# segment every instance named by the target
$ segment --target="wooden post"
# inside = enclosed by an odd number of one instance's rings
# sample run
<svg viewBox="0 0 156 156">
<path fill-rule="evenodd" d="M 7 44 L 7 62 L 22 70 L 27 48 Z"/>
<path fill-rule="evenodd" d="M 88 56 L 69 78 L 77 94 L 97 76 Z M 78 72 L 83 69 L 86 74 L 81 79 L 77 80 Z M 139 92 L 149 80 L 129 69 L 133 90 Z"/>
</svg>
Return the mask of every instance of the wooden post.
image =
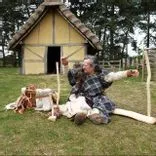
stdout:
<svg viewBox="0 0 156 156">
<path fill-rule="evenodd" d="M 58 95 L 58 96 L 56 104 L 58 106 L 59 105 L 60 95 L 60 82 L 59 71 L 59 67 L 58 62 L 56 62 L 56 66 L 57 78 L 57 85 L 58 89 L 57 87 Z"/>
<path fill-rule="evenodd" d="M 144 50 L 144 54 L 147 68 L 147 80 L 146 85 L 147 89 L 146 87 L 147 91 L 147 115 L 150 116 L 151 116 L 151 100 L 150 87 L 151 73 L 150 65 L 149 60 L 148 54 L 147 51 L 149 50 L 145 49 L 147 50 Z"/>
<path fill-rule="evenodd" d="M 57 101 L 56 100 L 56 105 L 58 108 L 60 97 L 60 85 L 59 72 L 59 67 L 58 62 L 56 62 L 56 66 L 57 78 L 58 94 Z M 51 114 L 52 114 L 48 119 L 52 121 L 56 121 L 57 118 L 54 114 L 54 106 L 51 102 L 52 107 L 51 110 Z M 51 95 L 49 95 L 50 97 L 51 99 Z"/>
<path fill-rule="evenodd" d="M 143 54 L 142 63 L 142 81 L 144 81 L 145 73 L 145 56 Z"/>
</svg>

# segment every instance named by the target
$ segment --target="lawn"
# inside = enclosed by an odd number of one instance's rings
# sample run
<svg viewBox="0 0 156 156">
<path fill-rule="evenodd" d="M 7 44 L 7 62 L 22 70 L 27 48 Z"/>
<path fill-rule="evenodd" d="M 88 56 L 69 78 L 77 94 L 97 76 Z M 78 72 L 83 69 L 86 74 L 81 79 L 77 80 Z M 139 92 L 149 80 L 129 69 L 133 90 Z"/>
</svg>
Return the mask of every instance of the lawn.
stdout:
<svg viewBox="0 0 156 156">
<path fill-rule="evenodd" d="M 22 115 L 14 113 L 12 110 L 7 111 L 4 109 L 6 104 L 15 101 L 20 94 L 20 89 L 25 86 L 31 83 L 35 84 L 39 87 L 46 87 L 58 90 L 57 89 L 57 80 L 56 75 L 18 75 L 18 68 L 0 68 L 0 125 L 0 155 L 156 155 L 156 125 L 151 125 L 129 118 L 116 115 L 112 115 L 112 121 L 107 125 L 95 125 L 88 120 L 83 125 L 79 126 L 76 125 L 65 117 L 62 117 L 55 122 L 49 121 L 45 113 L 38 112 L 33 110 L 28 110 Z M 142 82 L 140 78 L 127 78 L 113 83 L 111 87 L 107 90 L 107 94 L 115 103 L 116 101 L 118 107 L 130 110 L 144 114 L 147 114 L 146 97 L 146 82 Z M 65 103 L 68 97 L 70 89 L 66 76 L 60 75 L 61 87 L 61 99 L 60 104 Z M 152 104 L 152 116 L 156 118 L 156 85 L 153 81 L 151 84 Z"/>
</svg>

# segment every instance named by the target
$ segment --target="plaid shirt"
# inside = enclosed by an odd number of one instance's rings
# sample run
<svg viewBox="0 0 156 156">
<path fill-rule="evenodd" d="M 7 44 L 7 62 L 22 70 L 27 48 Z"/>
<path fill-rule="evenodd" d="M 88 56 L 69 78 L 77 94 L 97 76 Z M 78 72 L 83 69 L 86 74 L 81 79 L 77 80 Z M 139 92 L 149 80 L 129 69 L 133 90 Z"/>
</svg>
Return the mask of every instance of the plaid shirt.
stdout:
<svg viewBox="0 0 156 156">
<path fill-rule="evenodd" d="M 107 117 L 107 118 L 109 117 L 109 113 L 113 113 L 112 112 L 115 108 L 115 104 L 107 97 L 103 95 L 103 91 L 111 85 L 111 83 L 105 81 L 104 78 L 105 75 L 109 73 L 105 71 L 103 71 L 99 74 L 95 74 L 90 76 L 86 76 L 85 80 L 84 81 L 81 85 L 77 84 L 75 84 L 72 88 L 71 94 L 75 93 L 73 94 L 81 95 L 85 96 L 86 100 L 86 101 L 92 108 L 96 108 L 100 110 L 105 118 Z"/>
</svg>

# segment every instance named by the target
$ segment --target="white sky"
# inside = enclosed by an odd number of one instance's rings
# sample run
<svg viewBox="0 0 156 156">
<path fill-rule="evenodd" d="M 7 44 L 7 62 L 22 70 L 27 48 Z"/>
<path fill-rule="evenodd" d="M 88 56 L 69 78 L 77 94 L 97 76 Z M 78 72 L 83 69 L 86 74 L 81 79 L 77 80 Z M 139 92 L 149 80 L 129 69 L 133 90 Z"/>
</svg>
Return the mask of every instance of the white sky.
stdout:
<svg viewBox="0 0 156 156">
<path fill-rule="evenodd" d="M 136 29 L 135 33 L 134 38 L 137 42 L 137 47 L 143 48 L 144 47 L 146 46 L 144 45 L 143 44 L 143 39 L 145 36 L 145 34 L 140 32 L 142 31 L 140 29 Z M 132 50 L 131 44 L 129 44 L 128 47 L 128 52 L 129 56 L 135 56 L 138 54 L 136 52 Z M 156 20 L 156 15 L 150 15 L 150 22 L 154 23 L 155 21 L 153 20 Z M 151 48 L 155 47 L 151 45 L 151 47 L 149 48 Z M 155 31 L 154 33 L 156 34 Z"/>
<path fill-rule="evenodd" d="M 145 34 L 139 32 L 139 29 L 138 29 L 135 31 L 134 40 L 138 41 L 137 42 L 137 46 L 140 47 L 143 41 L 143 39 L 145 35 Z M 133 51 L 131 46 L 131 42 L 129 45 L 128 43 L 128 52 L 129 56 L 137 56 L 137 55 L 136 51 Z"/>
</svg>

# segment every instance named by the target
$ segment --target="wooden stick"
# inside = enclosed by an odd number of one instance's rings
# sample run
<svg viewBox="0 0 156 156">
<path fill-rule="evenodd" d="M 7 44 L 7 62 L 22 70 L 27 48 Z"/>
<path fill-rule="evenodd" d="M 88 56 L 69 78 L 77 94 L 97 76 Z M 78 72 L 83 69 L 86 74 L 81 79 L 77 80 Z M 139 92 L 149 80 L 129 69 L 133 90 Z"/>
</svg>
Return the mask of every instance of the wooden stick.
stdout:
<svg viewBox="0 0 156 156">
<path fill-rule="evenodd" d="M 57 107 L 59 105 L 60 95 L 60 84 L 59 71 L 59 66 L 58 62 L 56 62 L 56 66 L 57 78 L 57 85 L 58 89 L 57 87 L 58 95 L 56 103 Z"/>
<path fill-rule="evenodd" d="M 147 68 L 147 80 L 146 84 L 147 94 L 147 115 L 150 116 L 151 116 L 151 100 L 150 87 L 151 73 L 150 64 L 148 55 L 147 50 L 148 49 L 144 50 L 144 54 Z"/>
<path fill-rule="evenodd" d="M 145 74 L 144 76 L 145 72 L 145 56 L 143 54 L 142 63 L 142 81 L 144 81 L 144 78 Z"/>
<path fill-rule="evenodd" d="M 83 48 L 85 48 L 83 46 L 78 49 L 74 51 L 70 54 L 67 56 L 65 57 L 68 58 L 70 57 L 79 51 Z"/>
<path fill-rule="evenodd" d="M 69 65 L 68 64 L 68 60 L 67 59 L 79 51 L 83 48 L 85 48 L 83 46 L 81 47 L 78 49 L 77 49 L 73 52 L 65 57 L 62 57 L 61 59 L 61 63 L 65 66 Z"/>
<path fill-rule="evenodd" d="M 148 49 L 144 50 L 143 50 L 145 58 L 147 69 L 147 81 L 146 86 L 147 84 L 146 88 L 147 86 L 147 116 L 142 114 L 137 113 L 132 111 L 124 110 L 125 109 L 116 108 L 113 112 L 113 114 L 121 115 L 129 117 L 149 124 L 156 124 L 156 118 L 152 117 L 151 116 L 151 99 L 150 88 L 151 72 L 149 60 L 147 52 Z"/>
<path fill-rule="evenodd" d="M 49 94 L 49 99 L 51 106 L 51 116 L 54 116 L 54 111 L 53 102 L 51 100 L 51 94 Z"/>
<path fill-rule="evenodd" d="M 125 116 L 135 119 L 139 121 L 144 122 L 150 124 L 156 124 L 156 118 L 148 116 L 142 114 L 127 110 L 118 108 L 116 108 L 113 112 L 113 114 Z"/>
<path fill-rule="evenodd" d="M 56 66 L 57 78 L 58 94 L 57 101 L 56 100 L 56 105 L 58 108 L 60 97 L 60 85 L 59 72 L 59 66 L 58 62 L 56 62 Z M 54 114 L 54 106 L 51 101 L 52 108 L 51 110 L 51 114 L 52 114 L 48 119 L 52 121 L 56 121 L 56 117 L 57 118 Z M 50 97 L 51 99 L 51 96 Z"/>
</svg>

